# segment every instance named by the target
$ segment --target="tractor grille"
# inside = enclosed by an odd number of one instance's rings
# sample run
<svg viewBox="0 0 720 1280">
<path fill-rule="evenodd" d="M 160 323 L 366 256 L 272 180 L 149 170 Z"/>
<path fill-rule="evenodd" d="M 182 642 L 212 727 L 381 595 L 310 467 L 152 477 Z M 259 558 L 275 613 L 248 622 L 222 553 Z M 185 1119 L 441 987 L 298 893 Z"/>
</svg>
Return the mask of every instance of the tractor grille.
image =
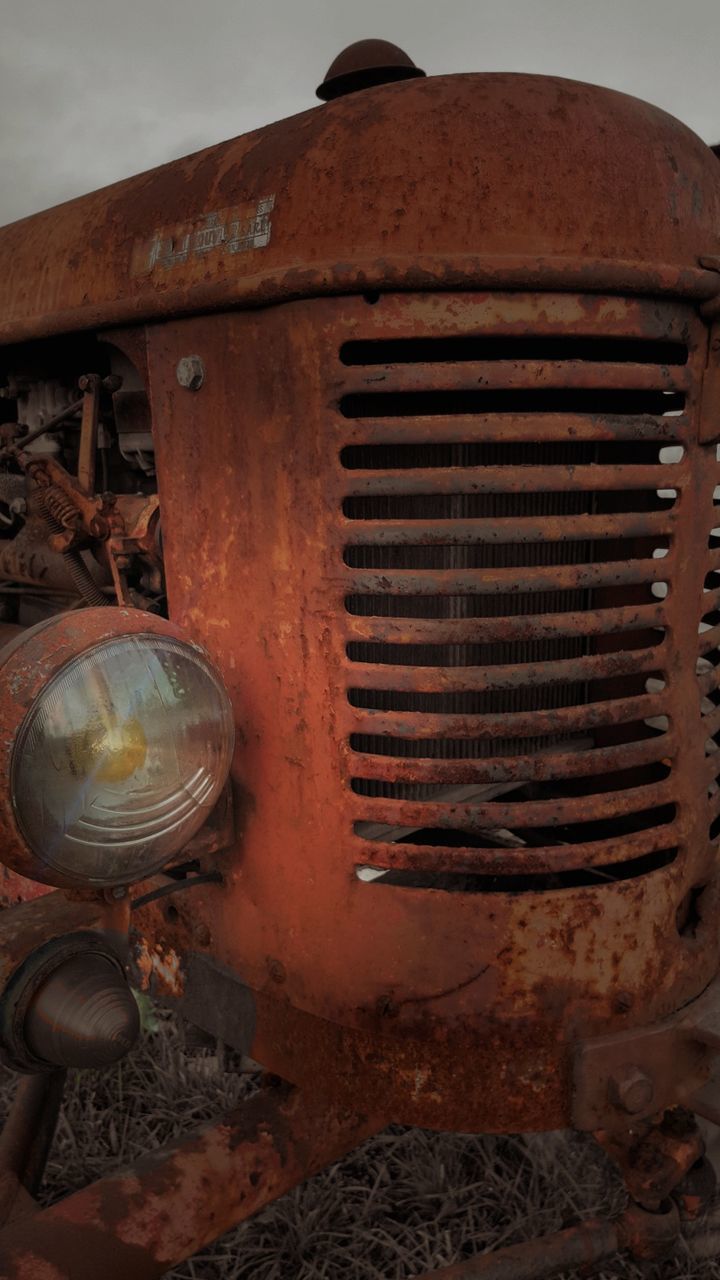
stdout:
<svg viewBox="0 0 720 1280">
<path fill-rule="evenodd" d="M 639 326 L 635 309 L 616 299 L 604 333 L 602 306 L 580 334 L 517 332 L 518 326 L 484 318 L 482 305 L 450 299 L 430 313 L 442 322 L 410 324 L 410 303 L 399 299 L 379 326 L 392 335 L 359 334 L 343 342 L 338 353 L 339 480 L 342 518 L 347 697 L 353 724 L 346 741 L 346 784 L 354 796 L 358 878 L 390 885 L 470 891 L 564 888 L 634 877 L 672 862 L 677 852 L 670 672 L 673 667 L 667 609 L 676 558 L 674 536 L 687 470 L 689 348 L 670 310 Z M 720 695 L 713 693 L 707 733 L 720 733 Z M 720 598 L 720 572 L 710 574 L 713 610 Z"/>
<path fill-rule="evenodd" d="M 717 841 L 720 836 L 720 460 L 716 457 L 713 473 L 715 484 L 707 547 L 706 574 L 703 585 L 702 617 L 700 622 L 699 651 L 697 670 L 701 701 L 702 726 L 708 770 L 709 832 L 710 841 Z"/>
</svg>

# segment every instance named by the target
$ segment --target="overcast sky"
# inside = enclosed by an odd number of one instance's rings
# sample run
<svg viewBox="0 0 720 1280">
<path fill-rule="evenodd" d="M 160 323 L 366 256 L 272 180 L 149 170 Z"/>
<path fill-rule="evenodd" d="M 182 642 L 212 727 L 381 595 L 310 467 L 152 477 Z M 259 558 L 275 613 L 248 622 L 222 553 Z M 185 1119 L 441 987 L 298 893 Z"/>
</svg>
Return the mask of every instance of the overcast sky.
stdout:
<svg viewBox="0 0 720 1280">
<path fill-rule="evenodd" d="M 355 39 L 378 36 L 400 44 L 429 74 L 496 69 L 560 75 L 606 85 L 649 99 L 684 120 L 708 142 L 720 142 L 720 0 L 492 0 L 248 0 L 0 0 L 0 224 L 315 105 L 314 90 L 336 52 Z"/>
</svg>

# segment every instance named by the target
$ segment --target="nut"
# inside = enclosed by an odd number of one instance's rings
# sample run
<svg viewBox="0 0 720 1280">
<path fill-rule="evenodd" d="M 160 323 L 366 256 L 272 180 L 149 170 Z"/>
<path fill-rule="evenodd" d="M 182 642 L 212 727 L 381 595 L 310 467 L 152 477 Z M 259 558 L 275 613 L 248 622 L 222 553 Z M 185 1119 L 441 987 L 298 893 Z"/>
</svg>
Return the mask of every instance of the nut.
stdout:
<svg viewBox="0 0 720 1280">
<path fill-rule="evenodd" d="M 197 355 L 182 357 L 177 364 L 176 375 L 179 384 L 189 390 L 197 390 L 202 386 L 205 375 L 203 360 Z"/>
<path fill-rule="evenodd" d="M 614 1073 L 609 1082 L 609 1095 L 613 1104 L 630 1115 L 635 1115 L 645 1110 L 653 1103 L 654 1087 L 652 1080 L 641 1069 L 634 1065 L 627 1064 Z"/>
</svg>

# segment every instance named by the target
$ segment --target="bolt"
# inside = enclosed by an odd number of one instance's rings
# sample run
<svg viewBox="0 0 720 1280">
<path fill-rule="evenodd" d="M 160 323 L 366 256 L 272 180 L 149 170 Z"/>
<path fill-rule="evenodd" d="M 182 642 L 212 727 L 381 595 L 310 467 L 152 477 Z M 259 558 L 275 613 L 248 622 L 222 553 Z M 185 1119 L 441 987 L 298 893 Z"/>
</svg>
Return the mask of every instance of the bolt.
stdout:
<svg viewBox="0 0 720 1280">
<path fill-rule="evenodd" d="M 615 1106 L 631 1115 L 637 1114 L 647 1109 L 653 1101 L 654 1089 L 652 1080 L 639 1068 L 632 1064 L 626 1064 L 615 1072 L 609 1082 L 609 1096 Z"/>
<path fill-rule="evenodd" d="M 203 384 L 205 373 L 203 362 L 198 355 L 182 357 L 177 364 L 176 374 L 179 384 L 189 390 L 198 390 Z"/>
</svg>

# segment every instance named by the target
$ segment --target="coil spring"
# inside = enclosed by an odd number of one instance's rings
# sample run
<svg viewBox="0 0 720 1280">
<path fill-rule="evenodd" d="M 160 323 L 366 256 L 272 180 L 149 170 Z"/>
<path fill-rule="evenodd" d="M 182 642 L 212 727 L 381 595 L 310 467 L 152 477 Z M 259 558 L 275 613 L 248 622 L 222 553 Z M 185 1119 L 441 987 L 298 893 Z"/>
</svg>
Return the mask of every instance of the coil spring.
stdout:
<svg viewBox="0 0 720 1280">
<path fill-rule="evenodd" d="M 79 521 L 79 514 L 62 490 L 58 486 L 52 485 L 41 491 L 40 500 L 41 508 L 50 532 L 54 533 L 61 532 L 68 524 L 73 525 Z M 79 553 L 73 550 L 63 552 L 63 558 L 76 588 L 88 606 L 105 607 L 110 603 L 93 578 Z"/>
<path fill-rule="evenodd" d="M 42 493 L 42 499 L 44 510 L 65 528 L 76 526 L 80 518 L 80 514 L 74 505 L 64 492 L 57 485 L 51 485 Z"/>
</svg>

